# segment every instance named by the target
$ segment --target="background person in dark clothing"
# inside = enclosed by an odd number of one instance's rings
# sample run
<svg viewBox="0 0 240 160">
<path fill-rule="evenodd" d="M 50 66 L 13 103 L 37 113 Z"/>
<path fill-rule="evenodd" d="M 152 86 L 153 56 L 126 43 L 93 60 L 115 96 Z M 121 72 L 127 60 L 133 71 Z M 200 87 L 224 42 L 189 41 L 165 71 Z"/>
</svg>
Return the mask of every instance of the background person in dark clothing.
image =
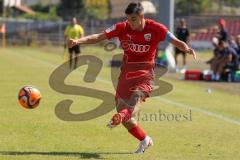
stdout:
<svg viewBox="0 0 240 160">
<path fill-rule="evenodd" d="M 229 48 L 224 41 L 220 41 L 216 50 L 216 55 L 212 61 L 211 64 L 211 69 L 213 72 L 212 80 L 217 81 L 219 81 L 221 77 L 222 72 L 223 74 L 224 67 L 228 64 L 232 62 L 233 56 L 232 49 Z"/>
<path fill-rule="evenodd" d="M 236 38 L 237 52 L 240 57 L 240 36 L 239 34 Z M 239 60 L 240 60 L 240 59 L 239 58 Z"/>
<path fill-rule="evenodd" d="M 178 26 L 175 33 L 176 35 L 176 37 L 182 41 L 183 41 L 187 44 L 189 40 L 190 33 L 187 27 L 187 25 L 185 19 L 181 19 L 179 24 L 179 28 Z M 175 48 L 175 56 L 174 56 L 176 64 L 176 71 L 178 72 L 179 70 L 177 64 L 178 66 L 178 56 L 180 53 L 183 57 L 183 69 L 180 71 L 184 73 L 186 69 L 186 63 L 187 65 L 186 57 L 186 53 L 182 51 L 177 48 Z"/>
<path fill-rule="evenodd" d="M 227 42 L 228 38 L 228 33 L 226 27 L 226 23 L 224 19 L 220 19 L 218 23 L 219 27 L 219 31 L 217 35 L 217 36 L 219 40 L 219 41 L 223 41 Z"/>
</svg>

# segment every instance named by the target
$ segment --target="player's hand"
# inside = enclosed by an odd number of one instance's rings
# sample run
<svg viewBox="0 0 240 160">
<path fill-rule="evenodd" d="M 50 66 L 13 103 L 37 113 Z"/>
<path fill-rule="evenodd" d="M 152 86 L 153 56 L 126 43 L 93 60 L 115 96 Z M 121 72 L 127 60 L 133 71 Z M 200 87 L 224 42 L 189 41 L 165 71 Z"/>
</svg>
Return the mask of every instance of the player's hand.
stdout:
<svg viewBox="0 0 240 160">
<path fill-rule="evenodd" d="M 70 39 L 68 41 L 68 48 L 71 48 L 77 45 L 78 45 L 78 40 Z"/>
<path fill-rule="evenodd" d="M 197 60 L 197 56 L 195 52 L 192 48 L 189 48 L 187 52 L 188 53 L 193 56 L 194 60 Z"/>
</svg>

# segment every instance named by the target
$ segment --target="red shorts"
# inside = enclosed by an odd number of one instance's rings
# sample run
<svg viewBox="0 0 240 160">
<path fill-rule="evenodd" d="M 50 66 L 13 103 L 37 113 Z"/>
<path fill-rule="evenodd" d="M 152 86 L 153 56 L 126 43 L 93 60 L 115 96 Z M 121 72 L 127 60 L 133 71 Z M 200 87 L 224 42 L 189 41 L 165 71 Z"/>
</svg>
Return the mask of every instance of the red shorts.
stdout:
<svg viewBox="0 0 240 160">
<path fill-rule="evenodd" d="M 115 98 L 130 99 L 132 95 L 138 91 L 140 91 L 145 94 L 142 100 L 143 100 L 144 102 L 147 97 L 150 97 L 150 94 L 153 88 L 152 87 L 153 79 L 153 75 L 152 71 L 146 70 L 141 70 L 139 71 L 133 72 L 129 72 L 125 74 L 123 73 L 121 73 L 119 79 L 117 88 Z"/>
</svg>

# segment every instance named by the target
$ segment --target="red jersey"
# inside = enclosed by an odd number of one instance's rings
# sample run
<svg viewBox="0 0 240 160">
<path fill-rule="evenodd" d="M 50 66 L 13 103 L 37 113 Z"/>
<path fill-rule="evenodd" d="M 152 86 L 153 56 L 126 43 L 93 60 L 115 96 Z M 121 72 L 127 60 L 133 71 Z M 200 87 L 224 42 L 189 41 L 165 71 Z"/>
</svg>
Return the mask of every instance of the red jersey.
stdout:
<svg viewBox="0 0 240 160">
<path fill-rule="evenodd" d="M 152 89 L 151 82 L 154 78 L 153 69 L 155 65 L 154 58 L 155 60 L 156 48 L 158 47 L 158 43 L 165 40 L 167 32 L 168 32 L 167 28 L 163 25 L 159 23 L 152 20 L 146 19 L 146 23 L 144 28 L 141 32 L 133 30 L 131 28 L 127 21 L 118 23 L 107 29 L 104 32 L 107 38 L 110 39 L 115 37 L 119 38 L 121 45 L 124 51 L 123 63 L 121 69 L 121 73 L 119 77 L 118 85 L 116 95 L 117 99 L 119 97 L 128 99 L 132 95 L 134 91 L 139 90 L 143 90 L 148 98 Z"/>
<path fill-rule="evenodd" d="M 133 30 L 131 28 L 127 21 L 118 23 L 107 29 L 104 32 L 107 38 L 110 39 L 114 37 L 118 37 L 120 41 L 122 47 L 124 51 L 124 61 L 125 63 L 130 62 L 147 62 L 154 63 L 155 54 L 157 46 L 160 41 L 164 41 L 166 37 L 166 33 L 168 32 L 167 28 L 163 25 L 155 21 L 149 19 L 145 19 L 146 24 L 144 28 L 141 32 Z"/>
</svg>

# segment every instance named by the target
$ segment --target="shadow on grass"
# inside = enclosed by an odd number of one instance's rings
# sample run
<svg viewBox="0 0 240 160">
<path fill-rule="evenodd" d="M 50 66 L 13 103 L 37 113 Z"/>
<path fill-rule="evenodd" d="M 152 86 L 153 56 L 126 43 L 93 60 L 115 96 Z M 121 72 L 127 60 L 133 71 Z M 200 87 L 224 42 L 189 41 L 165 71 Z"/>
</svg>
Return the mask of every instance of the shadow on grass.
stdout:
<svg viewBox="0 0 240 160">
<path fill-rule="evenodd" d="M 93 158 L 96 159 L 105 159 L 100 155 L 130 155 L 133 153 L 129 152 L 92 152 L 94 153 L 86 152 L 27 152 L 21 151 L 23 152 L 17 151 L 0 151 L 0 155 L 11 155 L 18 156 L 35 155 L 39 155 L 56 156 L 68 156 L 77 157 L 85 159 Z"/>
</svg>

